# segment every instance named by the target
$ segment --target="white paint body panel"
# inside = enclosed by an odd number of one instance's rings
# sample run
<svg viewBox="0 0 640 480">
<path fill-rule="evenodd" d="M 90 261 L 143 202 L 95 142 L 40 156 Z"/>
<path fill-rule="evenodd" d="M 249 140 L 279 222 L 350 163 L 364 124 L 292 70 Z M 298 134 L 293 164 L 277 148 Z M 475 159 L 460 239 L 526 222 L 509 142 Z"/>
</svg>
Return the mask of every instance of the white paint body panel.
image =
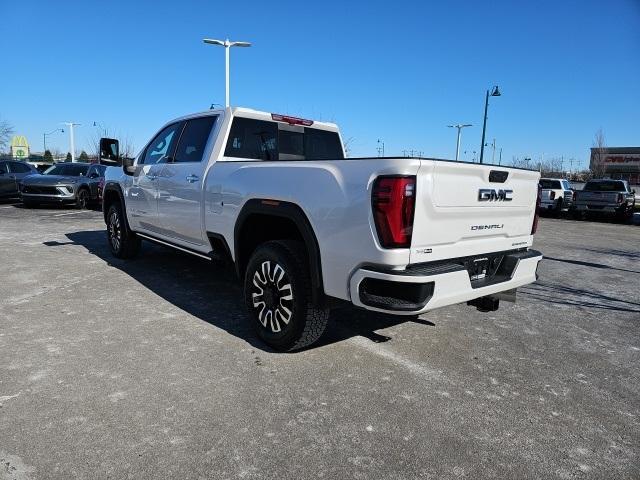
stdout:
<svg viewBox="0 0 640 480">
<path fill-rule="evenodd" d="M 402 271 L 408 264 L 528 247 L 532 241 L 531 233 L 539 173 L 502 167 L 413 158 L 379 158 L 324 161 L 266 161 L 231 158 L 223 155 L 233 115 L 270 121 L 270 114 L 235 108 L 203 113 L 220 116 L 209 140 L 206 157 L 197 173 L 193 167 L 172 175 L 177 178 L 193 173 L 200 177 L 196 185 L 176 187 L 159 172 L 160 186 L 155 193 L 158 207 L 154 225 L 150 227 L 142 212 L 151 211 L 151 192 L 144 197 L 145 204 L 131 197 L 140 194 L 140 181 L 124 173 L 120 167 L 107 168 L 106 181 L 117 181 L 124 191 L 127 216 L 134 230 L 204 254 L 211 250 L 206 233 L 213 232 L 224 236 L 234 258 L 234 230 L 237 217 L 245 203 L 252 199 L 266 199 L 290 202 L 300 207 L 307 217 L 319 244 L 324 291 L 327 295 L 360 304 L 351 290 L 358 284 L 363 266 L 374 265 Z M 383 249 L 379 244 L 371 210 L 371 193 L 374 180 L 381 175 L 417 175 L 417 195 L 412 246 L 405 249 Z M 535 268 L 539 259 L 521 266 L 512 281 L 470 291 L 468 274 L 456 272 L 438 283 L 436 294 L 427 309 L 434 308 L 497 292 L 535 281 Z M 478 188 L 513 188 L 513 202 L 477 204 Z M 508 170 L 509 178 L 504 184 L 488 183 L 490 169 Z M 477 224 L 505 224 L 497 231 L 472 231 L 471 226 Z M 314 127 L 338 132 L 337 125 L 315 122 Z"/>
</svg>

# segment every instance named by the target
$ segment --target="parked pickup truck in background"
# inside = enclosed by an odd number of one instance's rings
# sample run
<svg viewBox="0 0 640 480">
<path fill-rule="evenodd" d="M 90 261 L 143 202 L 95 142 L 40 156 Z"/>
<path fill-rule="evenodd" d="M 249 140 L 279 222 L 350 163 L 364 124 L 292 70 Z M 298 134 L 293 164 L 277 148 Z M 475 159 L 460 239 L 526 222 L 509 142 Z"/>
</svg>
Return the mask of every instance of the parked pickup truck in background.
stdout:
<svg viewBox="0 0 640 480">
<path fill-rule="evenodd" d="M 541 253 L 530 249 L 537 223 L 536 208 L 539 173 L 535 171 L 423 158 L 346 158 L 337 125 L 241 108 L 227 108 L 187 116 L 169 122 L 156 134 L 135 159 L 119 159 L 117 140 L 100 139 L 100 156 L 106 163 L 123 165 L 106 168 L 103 207 L 110 249 L 117 258 L 129 258 L 138 253 L 142 239 L 169 246 L 206 259 L 226 258 L 233 265 L 244 286 L 245 301 L 258 335 L 275 350 L 295 350 L 314 343 L 325 329 L 330 309 L 346 302 L 365 309 L 399 315 L 415 315 L 448 305 L 467 301 L 482 311 L 496 310 L 500 298 L 514 297 L 515 288 L 534 282 Z"/>
<path fill-rule="evenodd" d="M 617 216 L 624 219 L 631 217 L 635 206 L 635 190 L 632 190 L 627 182 L 622 180 L 602 179 L 595 179 L 587 182 L 582 190 L 576 192 L 576 197 L 574 206 L 576 214 L 580 217 L 586 214 L 595 212 L 604 213 Z"/>
<path fill-rule="evenodd" d="M 541 178 L 539 183 L 541 190 L 541 199 L 540 208 L 548 211 L 552 211 L 558 214 L 562 211 L 570 209 L 573 205 L 574 197 L 574 191 L 567 180 L 563 179 L 549 178 Z"/>
</svg>

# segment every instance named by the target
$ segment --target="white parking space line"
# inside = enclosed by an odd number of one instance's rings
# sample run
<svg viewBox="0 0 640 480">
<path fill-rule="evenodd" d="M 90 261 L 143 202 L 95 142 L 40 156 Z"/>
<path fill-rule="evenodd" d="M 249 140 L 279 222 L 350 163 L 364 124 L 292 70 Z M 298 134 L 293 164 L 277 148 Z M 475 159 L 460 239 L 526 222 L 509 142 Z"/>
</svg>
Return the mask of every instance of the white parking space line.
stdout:
<svg viewBox="0 0 640 480">
<path fill-rule="evenodd" d="M 13 204 L 9 204 L 1 206 L 0 205 L 0 209 L 10 208 L 14 208 L 16 205 L 20 205 L 20 203 L 15 203 Z"/>
<path fill-rule="evenodd" d="M 62 213 L 53 215 L 55 217 L 60 217 L 62 216 L 71 215 L 85 213 L 84 211 L 80 210 L 79 211 Z"/>
</svg>

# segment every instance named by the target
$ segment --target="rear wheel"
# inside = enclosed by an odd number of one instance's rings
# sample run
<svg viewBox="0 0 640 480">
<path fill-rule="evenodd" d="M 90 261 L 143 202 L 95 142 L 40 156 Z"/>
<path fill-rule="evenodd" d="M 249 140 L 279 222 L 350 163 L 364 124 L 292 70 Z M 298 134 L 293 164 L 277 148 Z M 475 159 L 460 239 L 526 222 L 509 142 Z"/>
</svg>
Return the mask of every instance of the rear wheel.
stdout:
<svg viewBox="0 0 640 480">
<path fill-rule="evenodd" d="M 276 350 L 289 351 L 300 349 L 310 345 L 317 341 L 324 331 L 328 322 L 329 313 L 327 309 L 321 308 L 313 303 L 309 268 L 306 252 L 300 242 L 288 240 L 266 242 L 259 246 L 251 256 L 245 274 L 244 289 L 245 301 L 258 336 L 266 343 Z"/>
<path fill-rule="evenodd" d="M 115 257 L 125 259 L 135 257 L 139 252 L 141 244 L 140 238 L 128 229 L 125 221 L 120 203 L 115 203 L 109 207 L 107 218 L 107 234 L 109 246 L 112 253 Z"/>
<path fill-rule="evenodd" d="M 559 198 L 556 204 L 554 211 L 555 216 L 557 217 L 561 216 L 562 212 L 563 204 L 563 199 L 561 198 Z"/>
</svg>

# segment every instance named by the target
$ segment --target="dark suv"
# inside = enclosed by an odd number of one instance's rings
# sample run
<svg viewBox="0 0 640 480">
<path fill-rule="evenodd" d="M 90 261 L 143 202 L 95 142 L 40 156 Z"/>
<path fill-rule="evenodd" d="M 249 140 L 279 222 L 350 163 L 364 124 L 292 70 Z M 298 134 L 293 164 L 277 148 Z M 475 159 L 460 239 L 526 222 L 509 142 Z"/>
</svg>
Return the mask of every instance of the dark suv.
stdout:
<svg viewBox="0 0 640 480">
<path fill-rule="evenodd" d="M 33 175 L 38 175 L 38 171 L 31 165 L 27 163 L 18 161 L 0 161 L 0 198 L 15 198 L 19 197 L 19 184 L 26 176 Z"/>
</svg>

